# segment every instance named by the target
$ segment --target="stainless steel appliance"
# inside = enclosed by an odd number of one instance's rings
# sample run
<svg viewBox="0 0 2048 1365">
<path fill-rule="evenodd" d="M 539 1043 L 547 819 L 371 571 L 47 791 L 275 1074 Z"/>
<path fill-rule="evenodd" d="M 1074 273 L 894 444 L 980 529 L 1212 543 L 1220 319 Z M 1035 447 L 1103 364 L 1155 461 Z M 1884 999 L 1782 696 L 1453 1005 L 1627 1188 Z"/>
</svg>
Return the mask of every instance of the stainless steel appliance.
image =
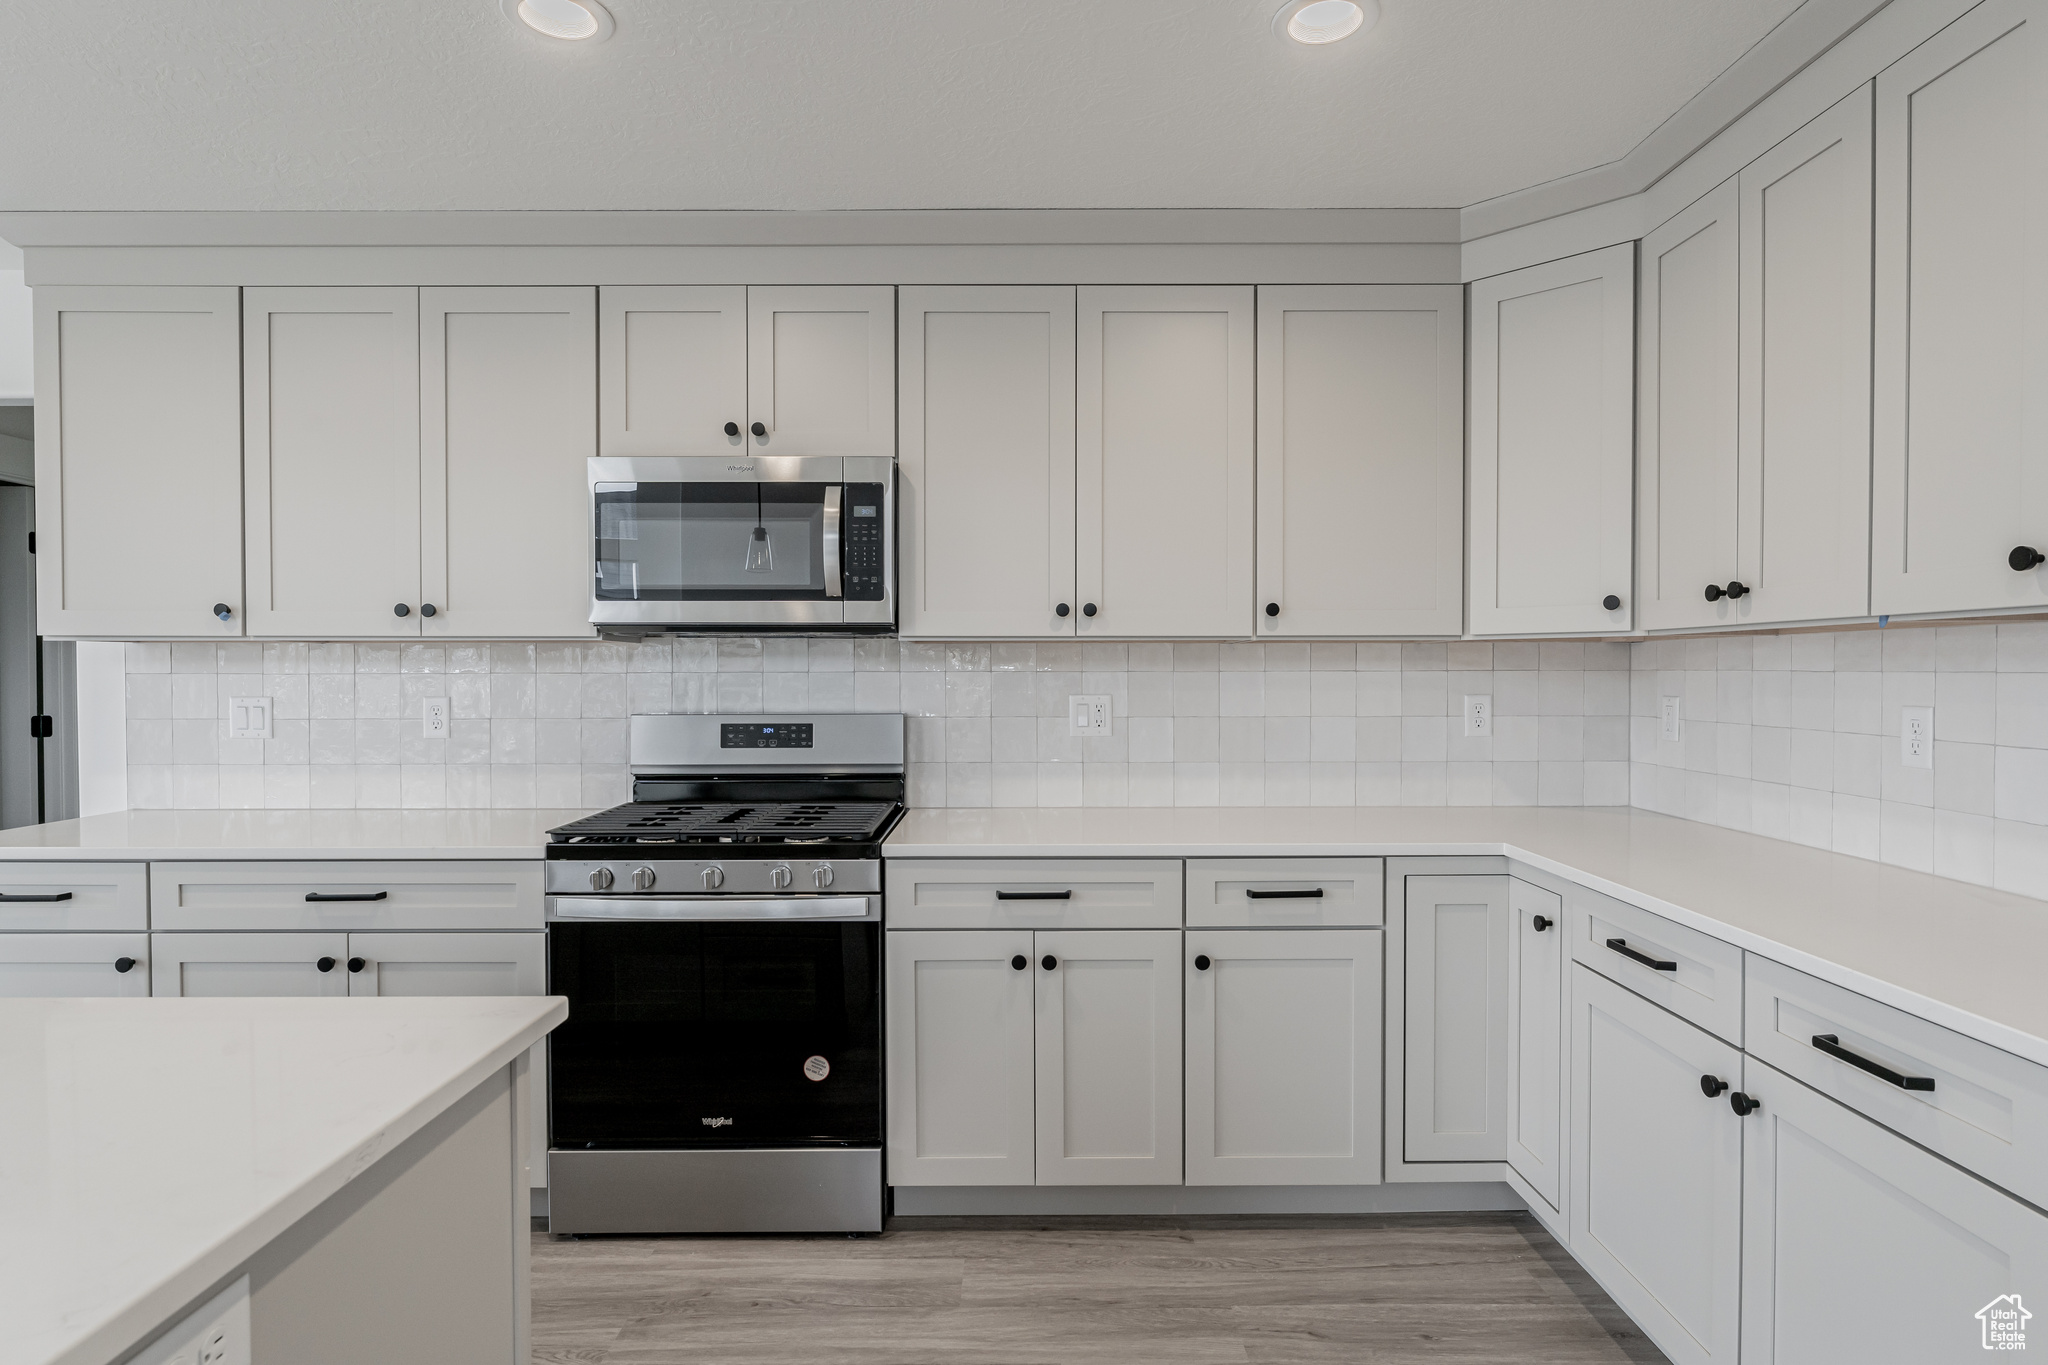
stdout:
<svg viewBox="0 0 2048 1365">
<path fill-rule="evenodd" d="M 565 1233 L 879 1231 L 882 1222 L 881 843 L 903 812 L 904 721 L 900 715 L 634 716 L 629 734 L 634 801 L 551 831 L 546 864 L 549 990 L 569 998 L 569 1019 L 549 1039 L 550 1230 Z"/>
<path fill-rule="evenodd" d="M 590 525 L 595 547 L 591 620 L 608 635 L 634 636 L 687 627 L 781 631 L 890 632 L 895 624 L 895 464 L 890 458 L 784 457 L 739 453 L 729 458 L 596 458 L 589 460 Z"/>
</svg>

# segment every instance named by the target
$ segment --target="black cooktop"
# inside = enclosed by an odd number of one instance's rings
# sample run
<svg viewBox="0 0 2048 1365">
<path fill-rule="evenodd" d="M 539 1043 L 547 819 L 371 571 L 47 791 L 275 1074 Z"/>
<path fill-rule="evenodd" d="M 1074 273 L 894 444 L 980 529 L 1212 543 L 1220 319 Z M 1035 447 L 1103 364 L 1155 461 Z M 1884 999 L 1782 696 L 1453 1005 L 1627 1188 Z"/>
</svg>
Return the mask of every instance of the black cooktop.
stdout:
<svg viewBox="0 0 2048 1365">
<path fill-rule="evenodd" d="M 902 810 L 900 803 L 885 801 L 682 802 L 636 801 L 593 815 L 548 832 L 551 846 L 741 843 L 868 843 L 880 839 Z"/>
</svg>

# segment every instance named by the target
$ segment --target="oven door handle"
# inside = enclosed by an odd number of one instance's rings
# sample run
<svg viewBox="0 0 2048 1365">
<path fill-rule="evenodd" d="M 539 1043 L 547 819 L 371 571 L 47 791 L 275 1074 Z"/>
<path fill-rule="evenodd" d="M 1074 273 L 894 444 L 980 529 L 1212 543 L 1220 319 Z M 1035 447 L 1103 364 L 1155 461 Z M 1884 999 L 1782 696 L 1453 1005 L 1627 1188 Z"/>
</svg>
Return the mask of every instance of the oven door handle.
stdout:
<svg viewBox="0 0 2048 1365">
<path fill-rule="evenodd" d="M 833 483 L 824 490 L 824 506 L 822 540 L 824 591 L 827 598 L 841 598 L 843 594 L 841 553 L 843 486 Z"/>
<path fill-rule="evenodd" d="M 875 918 L 872 897 L 862 895 L 761 898 L 740 896 L 654 899 L 614 897 L 548 897 L 546 915 L 549 921 L 801 920 L 806 919 L 857 920 Z"/>
</svg>

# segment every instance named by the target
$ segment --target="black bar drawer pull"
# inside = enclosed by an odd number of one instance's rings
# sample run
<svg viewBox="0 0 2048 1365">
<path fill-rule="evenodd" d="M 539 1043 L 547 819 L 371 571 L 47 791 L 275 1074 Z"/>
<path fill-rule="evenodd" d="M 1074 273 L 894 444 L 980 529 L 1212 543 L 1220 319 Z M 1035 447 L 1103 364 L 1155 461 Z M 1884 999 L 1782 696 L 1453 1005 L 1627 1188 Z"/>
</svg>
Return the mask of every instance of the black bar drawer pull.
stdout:
<svg viewBox="0 0 2048 1365">
<path fill-rule="evenodd" d="M 380 890 L 373 892 L 330 893 L 308 892 L 305 897 L 305 902 L 360 902 L 381 901 L 387 898 L 388 892 Z"/>
<path fill-rule="evenodd" d="M 1320 899 L 1324 897 L 1324 888 L 1317 887 L 1308 889 L 1268 890 L 1247 889 L 1245 893 L 1248 899 Z"/>
<path fill-rule="evenodd" d="M 1675 972 L 1678 966 L 1675 961 L 1659 960 L 1630 947 L 1624 938 L 1616 938 L 1606 939 L 1606 947 L 1634 961 L 1659 971 Z"/>
<path fill-rule="evenodd" d="M 1015 892 L 998 890 L 995 894 L 996 900 L 1070 900 L 1072 895 L 1071 890 L 1048 891 L 1025 891 Z"/>
<path fill-rule="evenodd" d="M 69 891 L 52 893 L 26 894 L 0 894 L 0 902 L 11 903 L 40 903 L 63 902 L 73 899 L 73 893 Z"/>
<path fill-rule="evenodd" d="M 1928 1077 L 1908 1076 L 1842 1047 L 1837 1034 L 1817 1034 L 1812 1037 L 1812 1046 L 1826 1054 L 1903 1089 L 1915 1091 L 1933 1091 L 1936 1087 L 1935 1079 Z"/>
</svg>

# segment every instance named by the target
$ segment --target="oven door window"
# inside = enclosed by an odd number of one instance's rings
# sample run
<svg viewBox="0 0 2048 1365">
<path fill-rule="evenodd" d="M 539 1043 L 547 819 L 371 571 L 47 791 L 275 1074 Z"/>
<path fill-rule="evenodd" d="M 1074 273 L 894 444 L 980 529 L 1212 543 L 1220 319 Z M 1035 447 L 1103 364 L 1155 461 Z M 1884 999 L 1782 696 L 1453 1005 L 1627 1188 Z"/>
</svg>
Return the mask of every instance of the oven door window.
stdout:
<svg viewBox="0 0 2048 1365">
<path fill-rule="evenodd" d="M 707 483 L 598 483 L 593 491 L 596 526 L 596 598 L 601 601 L 723 601 L 824 599 L 826 594 L 824 539 L 827 483 Z"/>
<path fill-rule="evenodd" d="M 881 1077 L 877 924 L 729 923 L 553 924 L 549 931 L 550 990 L 570 999 L 569 1019 L 550 1036 L 550 1144 L 558 1148 L 650 1148 L 871 1145 L 881 1141 Z"/>
</svg>

